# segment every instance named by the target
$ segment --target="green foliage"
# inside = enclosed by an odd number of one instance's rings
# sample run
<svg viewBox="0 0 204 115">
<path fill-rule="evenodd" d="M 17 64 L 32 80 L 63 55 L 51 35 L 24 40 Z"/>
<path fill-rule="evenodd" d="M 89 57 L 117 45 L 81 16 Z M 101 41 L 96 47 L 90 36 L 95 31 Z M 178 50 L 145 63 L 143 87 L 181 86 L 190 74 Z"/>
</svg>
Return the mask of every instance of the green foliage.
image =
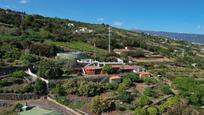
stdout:
<svg viewBox="0 0 204 115">
<path fill-rule="evenodd" d="M 150 107 L 147 109 L 148 115 L 157 115 L 157 109 L 154 107 Z"/>
<path fill-rule="evenodd" d="M 163 105 L 167 108 L 173 107 L 175 105 L 179 102 L 179 98 L 177 97 L 171 97 L 167 99 L 167 100 Z"/>
<path fill-rule="evenodd" d="M 52 57 L 56 55 L 56 50 L 57 50 L 56 46 L 52 45 L 45 44 L 41 43 L 32 43 L 29 47 L 29 49 L 31 53 L 39 56 Z"/>
<path fill-rule="evenodd" d="M 140 77 L 138 75 L 134 74 L 129 74 L 128 73 L 127 78 L 130 78 L 132 82 L 136 82 L 140 81 Z"/>
<path fill-rule="evenodd" d="M 0 85 L 1 87 L 8 86 L 9 86 L 13 83 L 8 80 L 3 79 L 3 80 L 0 81 Z"/>
<path fill-rule="evenodd" d="M 191 103 L 195 105 L 198 105 L 199 103 L 199 97 L 197 95 L 193 94 L 189 97 L 190 104 Z"/>
<path fill-rule="evenodd" d="M 202 101 L 202 97 L 204 96 L 204 89 L 203 85 L 199 82 L 193 79 L 194 78 L 186 77 L 177 77 L 173 82 L 173 86 L 179 90 L 180 90 L 180 94 L 184 97 L 190 100 L 188 101 L 192 104 L 197 105 L 201 105 Z"/>
<path fill-rule="evenodd" d="M 162 104 L 160 106 L 159 104 L 158 110 L 159 108 L 159 112 L 163 113 L 168 109 Z"/>
<path fill-rule="evenodd" d="M 123 93 L 119 93 L 117 97 L 120 101 L 130 103 L 133 99 L 133 97 L 130 93 L 126 92 L 121 92 Z"/>
<path fill-rule="evenodd" d="M 150 104 L 151 102 L 148 97 L 144 96 L 143 96 L 139 98 L 138 101 L 139 105 L 143 107 L 144 106 Z"/>
<path fill-rule="evenodd" d="M 96 96 L 92 99 L 90 107 L 91 112 L 93 112 L 99 114 L 100 114 L 104 112 L 110 111 L 115 109 L 115 104 L 110 100 L 101 96 Z"/>
<path fill-rule="evenodd" d="M 204 105 L 204 96 L 202 96 L 201 99 L 201 104 Z"/>
<path fill-rule="evenodd" d="M 22 92 L 28 92 L 26 93 L 30 92 L 33 92 L 34 91 L 34 87 L 30 84 L 27 85 L 23 87 Z"/>
<path fill-rule="evenodd" d="M 163 85 L 165 86 L 161 86 L 161 89 L 164 94 L 169 95 L 167 94 L 172 94 L 172 92 L 169 86 L 167 85 Z"/>
<path fill-rule="evenodd" d="M 177 97 L 171 97 L 167 99 L 167 101 L 162 104 L 158 106 L 159 112 L 163 113 L 166 112 L 167 109 L 170 108 L 174 107 L 178 102 L 179 104 L 179 98 Z"/>
<path fill-rule="evenodd" d="M 156 79 L 152 78 L 146 78 L 144 81 L 144 83 L 148 85 L 152 84 L 156 84 L 158 81 Z"/>
<path fill-rule="evenodd" d="M 76 82 L 72 80 L 69 80 L 65 81 L 65 83 L 63 85 L 64 88 L 68 94 L 76 94 L 77 93 L 77 89 L 78 89 L 77 83 L 74 83 Z"/>
<path fill-rule="evenodd" d="M 130 78 L 125 78 L 127 77 L 123 78 L 122 83 L 123 84 L 127 87 L 130 87 L 132 84 L 132 82 Z"/>
<path fill-rule="evenodd" d="M 9 77 L 17 78 L 21 78 L 21 79 L 26 76 L 26 73 L 23 71 L 17 71 L 15 72 L 14 72 L 10 74 L 9 73 Z"/>
<path fill-rule="evenodd" d="M 60 67 L 60 66 L 55 63 L 55 62 L 43 60 L 44 61 L 41 61 L 38 67 L 38 75 L 42 77 L 50 79 L 54 79 L 61 78 L 61 77 L 63 73 L 63 72 Z"/>
<path fill-rule="evenodd" d="M 36 62 L 39 61 L 39 57 L 38 59 L 36 56 L 29 54 L 25 54 L 20 57 L 22 58 L 20 58 L 23 63 L 23 64 L 27 65 L 31 65 L 31 64 Z"/>
<path fill-rule="evenodd" d="M 134 110 L 134 114 L 132 115 L 147 115 L 146 110 L 142 108 L 137 108 Z"/>
<path fill-rule="evenodd" d="M 61 96 L 65 94 L 65 90 L 63 86 L 61 84 L 57 84 L 52 90 L 52 92 L 58 96 Z"/>
<path fill-rule="evenodd" d="M 69 100 L 67 100 L 65 96 L 58 96 L 54 98 L 56 99 L 55 100 L 60 103 L 67 106 L 69 104 Z"/>
<path fill-rule="evenodd" d="M 125 92 L 127 88 L 126 85 L 125 85 L 122 83 L 120 83 L 117 90 L 120 94 L 121 93 Z"/>
<path fill-rule="evenodd" d="M 110 65 L 106 65 L 103 67 L 103 71 L 109 74 L 113 73 L 112 72 L 112 66 Z"/>
<path fill-rule="evenodd" d="M 92 96 L 99 95 L 103 90 L 101 86 L 96 83 L 92 82 L 81 81 L 79 84 L 78 89 L 78 93 L 79 95 L 88 96 Z"/>
<path fill-rule="evenodd" d="M 143 93 L 144 93 L 144 95 L 152 97 L 157 97 L 157 96 L 156 92 L 152 89 L 148 88 L 146 88 Z"/>
<path fill-rule="evenodd" d="M 38 78 L 35 82 L 34 87 L 33 85 L 34 89 L 34 92 L 39 95 L 43 95 L 47 93 L 47 88 L 46 83 L 39 79 Z"/>
<path fill-rule="evenodd" d="M 103 85 L 103 88 L 106 90 L 117 90 L 119 85 L 114 83 L 107 83 Z"/>
<path fill-rule="evenodd" d="M 19 59 L 19 58 L 21 55 L 21 51 L 19 49 L 14 47 L 15 46 L 7 45 L 2 45 L 4 46 L 0 46 L 0 50 L 1 54 L 4 59 L 10 59 L 8 58 L 12 59 L 16 60 L 14 59 Z"/>
<path fill-rule="evenodd" d="M 67 43 L 61 42 L 52 42 L 49 44 L 54 44 L 54 45 L 62 47 L 62 46 L 68 48 L 77 50 L 85 52 L 90 53 L 93 55 L 95 52 L 98 59 L 99 58 L 106 58 L 106 55 L 108 55 L 108 52 L 105 50 L 98 48 L 97 48 L 92 45 L 88 44 L 84 42 L 78 42 L 72 41 L 74 42 L 65 42 Z"/>
<path fill-rule="evenodd" d="M 104 91 L 105 90 L 103 85 L 98 83 L 84 81 L 80 81 L 74 82 L 71 80 L 67 80 L 69 81 L 66 81 L 63 85 L 64 88 L 68 94 L 75 94 L 81 96 L 93 96 L 98 95 Z"/>
</svg>

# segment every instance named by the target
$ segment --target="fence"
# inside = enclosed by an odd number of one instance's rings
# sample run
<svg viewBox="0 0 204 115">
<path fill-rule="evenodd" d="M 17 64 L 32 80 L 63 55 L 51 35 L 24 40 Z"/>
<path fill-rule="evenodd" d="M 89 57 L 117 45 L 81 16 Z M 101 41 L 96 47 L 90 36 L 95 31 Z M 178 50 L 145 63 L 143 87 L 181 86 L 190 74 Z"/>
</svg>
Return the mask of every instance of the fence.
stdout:
<svg viewBox="0 0 204 115">
<path fill-rule="evenodd" d="M 34 99 L 38 99 L 41 97 L 39 95 L 33 94 L 13 94 L 3 93 L 5 94 L 0 94 L 0 100 L 25 100 Z"/>
</svg>

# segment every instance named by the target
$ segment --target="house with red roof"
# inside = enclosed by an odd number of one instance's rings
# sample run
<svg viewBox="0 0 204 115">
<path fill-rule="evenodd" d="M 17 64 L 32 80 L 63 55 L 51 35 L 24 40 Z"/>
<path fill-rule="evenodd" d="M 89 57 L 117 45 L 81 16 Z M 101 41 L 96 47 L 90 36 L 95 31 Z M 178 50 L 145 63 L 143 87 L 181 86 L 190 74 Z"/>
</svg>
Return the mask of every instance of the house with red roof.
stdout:
<svg viewBox="0 0 204 115">
<path fill-rule="evenodd" d="M 104 72 L 102 68 L 103 67 L 93 66 L 86 66 L 81 70 L 83 70 L 83 74 L 88 75 L 99 75 L 104 74 Z"/>
</svg>

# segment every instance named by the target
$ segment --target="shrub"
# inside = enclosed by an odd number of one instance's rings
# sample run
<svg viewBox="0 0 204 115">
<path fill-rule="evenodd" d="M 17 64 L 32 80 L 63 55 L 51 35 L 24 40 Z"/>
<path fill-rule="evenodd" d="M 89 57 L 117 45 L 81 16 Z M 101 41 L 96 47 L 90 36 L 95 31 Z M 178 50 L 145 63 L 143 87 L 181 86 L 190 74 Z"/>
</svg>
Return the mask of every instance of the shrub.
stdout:
<svg viewBox="0 0 204 115">
<path fill-rule="evenodd" d="M 65 94 L 65 91 L 63 87 L 59 84 L 58 84 L 53 88 L 52 92 L 58 96 L 61 96 Z"/>
<path fill-rule="evenodd" d="M 79 95 L 88 96 L 92 96 L 99 95 L 103 90 L 102 86 L 96 83 L 92 82 L 81 81 L 79 84 L 78 89 L 78 93 Z"/>
<path fill-rule="evenodd" d="M 102 114 L 100 113 L 105 112 L 110 111 L 115 109 L 115 104 L 110 100 L 104 97 L 100 96 L 96 96 L 92 99 L 90 108 L 91 112 L 97 113 L 98 114 Z"/>
<path fill-rule="evenodd" d="M 106 65 L 103 67 L 103 71 L 109 74 L 113 73 L 112 72 L 112 66 L 110 65 Z"/>
<path fill-rule="evenodd" d="M 166 86 L 162 86 L 161 89 L 163 93 L 169 95 L 167 94 L 172 94 L 172 91 L 169 86 L 165 85 Z"/>
<path fill-rule="evenodd" d="M 118 84 L 111 83 L 107 83 L 103 85 L 103 88 L 106 90 L 117 90 L 118 86 Z"/>
<path fill-rule="evenodd" d="M 144 95 L 152 97 L 156 97 L 157 96 L 156 92 L 152 89 L 148 88 L 146 88 L 143 93 L 144 93 Z"/>
<path fill-rule="evenodd" d="M 39 79 L 37 79 L 34 85 L 34 91 L 36 94 L 43 95 L 47 93 L 47 88 L 46 83 Z"/>
<path fill-rule="evenodd" d="M 137 108 L 134 110 L 134 114 L 132 115 L 146 115 L 147 114 L 145 109 L 141 108 Z"/>
<path fill-rule="evenodd" d="M 140 81 L 140 77 L 138 75 L 134 74 L 128 74 L 127 78 L 130 78 L 132 82 L 135 82 Z"/>
<path fill-rule="evenodd" d="M 33 92 L 34 89 L 32 85 L 28 84 L 29 85 L 24 86 L 22 90 L 24 92 Z"/>
<path fill-rule="evenodd" d="M 45 78 L 53 79 L 60 78 L 62 76 L 63 72 L 59 65 L 58 66 L 55 62 L 51 61 L 48 61 L 45 60 L 41 61 L 38 67 L 38 75 Z"/>
<path fill-rule="evenodd" d="M 144 83 L 148 85 L 157 83 L 157 80 L 153 78 L 146 78 L 144 81 Z"/>
<path fill-rule="evenodd" d="M 123 106 L 119 106 L 117 109 L 120 111 L 126 111 L 126 108 Z"/>
<path fill-rule="evenodd" d="M 9 77 L 18 78 L 22 78 L 27 75 L 26 74 L 24 71 L 17 71 L 15 72 L 14 72 L 10 74 L 9 73 Z"/>
<path fill-rule="evenodd" d="M 191 104 L 198 105 L 199 103 L 199 97 L 196 95 L 194 94 L 189 97 L 189 101 Z"/>
<path fill-rule="evenodd" d="M 150 104 L 152 102 L 147 98 L 149 97 L 143 96 L 139 98 L 138 101 L 138 102 L 140 106 L 144 106 Z"/>
<path fill-rule="evenodd" d="M 178 103 L 179 99 L 178 97 L 171 97 L 167 99 L 167 100 L 163 105 L 167 108 L 168 108 L 172 107 Z"/>
<path fill-rule="evenodd" d="M 151 115 L 157 115 L 157 109 L 154 107 L 149 107 L 147 110 L 148 114 Z"/>
<path fill-rule="evenodd" d="M 159 104 L 159 108 L 158 106 L 160 112 L 163 113 L 165 112 L 167 108 L 162 104 L 160 106 Z"/>
<path fill-rule="evenodd" d="M 28 65 L 29 65 L 35 62 L 39 61 L 39 60 L 36 56 L 29 54 L 25 54 L 20 57 L 22 58 L 20 58 L 23 63 L 23 64 Z"/>
<path fill-rule="evenodd" d="M 67 100 L 65 96 L 58 96 L 54 98 L 56 99 L 55 100 L 60 103 L 67 106 L 69 102 L 69 100 Z"/>
<path fill-rule="evenodd" d="M 124 102 L 130 103 L 133 99 L 133 97 L 130 93 L 126 92 L 122 92 L 124 93 L 119 93 L 118 95 L 118 99 Z"/>
<path fill-rule="evenodd" d="M 123 78 L 122 85 L 123 83 L 126 87 L 130 87 L 132 84 L 132 82 L 130 78 L 125 78 L 127 77 Z"/>
<path fill-rule="evenodd" d="M 76 93 L 78 88 L 76 83 L 72 80 L 67 80 L 63 85 L 64 88 L 68 94 L 75 94 Z"/>
<path fill-rule="evenodd" d="M 122 83 L 120 83 L 117 90 L 119 93 L 122 93 L 126 91 L 127 87 Z"/>
<path fill-rule="evenodd" d="M 204 105 L 204 96 L 202 96 L 201 99 L 201 104 Z"/>
</svg>

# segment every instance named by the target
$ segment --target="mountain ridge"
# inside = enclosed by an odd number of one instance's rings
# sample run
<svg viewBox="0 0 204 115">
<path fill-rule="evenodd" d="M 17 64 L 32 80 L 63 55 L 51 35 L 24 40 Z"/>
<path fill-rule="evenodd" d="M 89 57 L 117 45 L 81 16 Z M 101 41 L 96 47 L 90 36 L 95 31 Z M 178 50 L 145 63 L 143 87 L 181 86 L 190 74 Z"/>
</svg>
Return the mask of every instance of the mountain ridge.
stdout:
<svg viewBox="0 0 204 115">
<path fill-rule="evenodd" d="M 133 30 L 139 32 L 143 32 L 147 34 L 149 34 L 155 36 L 160 36 L 170 38 L 176 40 L 182 40 L 190 42 L 194 44 L 204 44 L 204 34 L 200 34 L 188 33 L 181 33 L 173 32 L 157 31 L 141 30 Z"/>
</svg>

